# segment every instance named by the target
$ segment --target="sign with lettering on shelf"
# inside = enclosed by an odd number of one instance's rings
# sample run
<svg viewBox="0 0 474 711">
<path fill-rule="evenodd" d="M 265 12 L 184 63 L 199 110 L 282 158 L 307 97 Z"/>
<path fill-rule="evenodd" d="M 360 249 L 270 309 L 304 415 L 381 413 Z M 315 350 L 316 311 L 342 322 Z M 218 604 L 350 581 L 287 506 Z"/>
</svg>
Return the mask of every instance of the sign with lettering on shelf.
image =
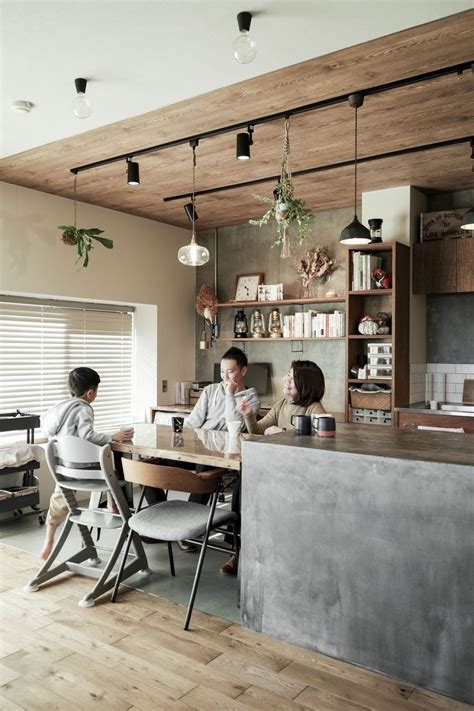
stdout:
<svg viewBox="0 0 474 711">
<path fill-rule="evenodd" d="M 436 240 L 455 239 L 464 238 L 470 236 L 466 231 L 461 229 L 461 224 L 464 216 L 469 210 L 469 208 L 461 208 L 452 210 L 424 213 L 420 213 L 420 242 Z"/>
</svg>

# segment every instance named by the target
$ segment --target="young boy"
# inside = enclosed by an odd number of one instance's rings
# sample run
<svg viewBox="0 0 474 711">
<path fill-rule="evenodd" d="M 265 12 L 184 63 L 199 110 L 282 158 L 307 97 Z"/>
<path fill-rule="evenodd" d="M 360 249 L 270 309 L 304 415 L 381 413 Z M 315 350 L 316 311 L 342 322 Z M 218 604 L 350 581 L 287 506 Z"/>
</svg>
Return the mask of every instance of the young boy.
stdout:
<svg viewBox="0 0 474 711">
<path fill-rule="evenodd" d="M 125 428 L 111 435 L 100 433 L 94 430 L 94 415 L 91 403 L 96 399 L 100 380 L 98 373 L 92 369 L 85 367 L 79 367 L 70 372 L 68 378 L 68 388 L 72 398 L 57 403 L 42 416 L 41 423 L 43 431 L 50 437 L 70 435 L 80 437 L 97 445 L 102 446 L 112 441 L 122 442 L 131 439 L 134 433 L 133 428 Z M 60 488 L 57 484 L 51 497 L 46 524 L 46 538 L 40 555 L 45 561 L 49 556 L 53 547 L 56 530 L 66 517 L 69 510 Z M 116 509 L 112 497 L 108 493 L 108 507 L 111 511 Z"/>
</svg>

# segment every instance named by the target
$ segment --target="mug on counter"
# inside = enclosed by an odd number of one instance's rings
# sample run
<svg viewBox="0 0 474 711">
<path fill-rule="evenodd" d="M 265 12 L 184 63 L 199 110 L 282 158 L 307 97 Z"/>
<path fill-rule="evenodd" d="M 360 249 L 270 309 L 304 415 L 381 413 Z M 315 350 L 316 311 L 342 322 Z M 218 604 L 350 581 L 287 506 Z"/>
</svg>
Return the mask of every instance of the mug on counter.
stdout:
<svg viewBox="0 0 474 711">
<path fill-rule="evenodd" d="M 291 415 L 291 424 L 294 426 L 296 435 L 312 435 L 312 423 L 311 416 L 307 415 Z"/>
<path fill-rule="evenodd" d="M 182 416 L 174 416 L 171 418 L 173 431 L 175 433 L 181 433 L 183 432 L 184 424 L 184 417 Z"/>
<path fill-rule="evenodd" d="M 336 433 L 336 424 L 334 416 L 327 414 L 313 414 L 311 417 L 312 423 L 312 427 L 320 437 L 334 437 Z"/>
</svg>

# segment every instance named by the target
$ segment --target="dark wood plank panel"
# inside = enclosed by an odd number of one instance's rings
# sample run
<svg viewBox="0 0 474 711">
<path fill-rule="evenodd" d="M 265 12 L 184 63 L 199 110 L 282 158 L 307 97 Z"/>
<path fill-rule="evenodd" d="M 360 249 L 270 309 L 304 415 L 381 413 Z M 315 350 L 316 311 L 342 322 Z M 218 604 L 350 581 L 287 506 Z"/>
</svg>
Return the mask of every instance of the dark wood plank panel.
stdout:
<svg viewBox="0 0 474 711">
<path fill-rule="evenodd" d="M 438 240 L 414 245 L 414 293 L 428 294 L 447 293 L 456 293 L 456 244 L 454 240 Z"/>
<path fill-rule="evenodd" d="M 470 292 L 474 291 L 474 238 L 468 238 L 455 241 L 456 244 L 457 292 Z"/>
</svg>

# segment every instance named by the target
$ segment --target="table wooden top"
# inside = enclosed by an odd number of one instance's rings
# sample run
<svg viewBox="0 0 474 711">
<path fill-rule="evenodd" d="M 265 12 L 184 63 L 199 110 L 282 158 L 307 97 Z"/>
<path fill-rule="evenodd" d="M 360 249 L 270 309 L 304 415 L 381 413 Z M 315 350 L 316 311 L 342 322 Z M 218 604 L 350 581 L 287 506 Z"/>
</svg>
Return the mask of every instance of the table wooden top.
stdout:
<svg viewBox="0 0 474 711">
<path fill-rule="evenodd" d="M 232 439 L 227 432 L 210 430 L 185 428 L 182 434 L 175 434 L 170 426 L 159 425 L 144 423 L 133 424 L 135 431 L 133 441 L 120 443 L 113 442 L 111 446 L 113 451 L 163 458 L 223 468 L 236 471 L 240 470 L 241 457 L 240 450 L 240 437 Z"/>
<path fill-rule="evenodd" d="M 337 424 L 336 438 L 322 438 L 317 435 L 297 436 L 292 432 L 286 432 L 264 437 L 252 435 L 245 436 L 251 441 L 263 441 L 269 444 L 290 446 L 343 453 L 411 460 L 463 465 L 472 467 L 474 472 L 474 434 L 420 431 L 409 429 L 375 425 Z"/>
</svg>

